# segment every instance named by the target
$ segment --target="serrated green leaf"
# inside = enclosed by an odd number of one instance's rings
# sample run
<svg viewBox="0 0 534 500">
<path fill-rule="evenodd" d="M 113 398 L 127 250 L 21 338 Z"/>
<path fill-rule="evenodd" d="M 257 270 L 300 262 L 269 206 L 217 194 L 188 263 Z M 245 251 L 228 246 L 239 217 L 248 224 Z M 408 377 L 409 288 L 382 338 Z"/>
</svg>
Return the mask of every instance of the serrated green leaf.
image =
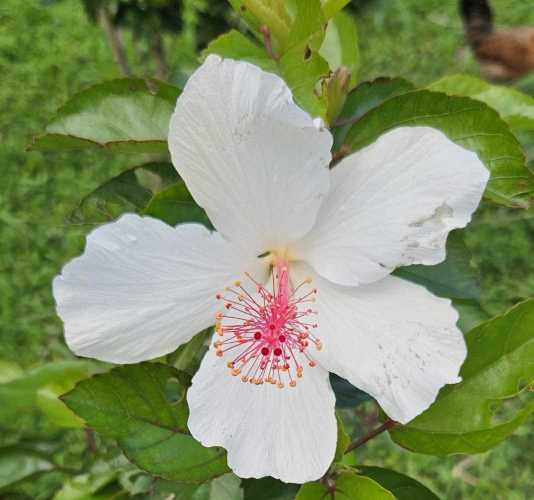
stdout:
<svg viewBox="0 0 534 500">
<path fill-rule="evenodd" d="M 439 500 L 439 498 L 428 488 L 419 482 L 403 474 L 390 470 L 377 467 L 361 466 L 356 466 L 359 473 L 374 480 L 393 494 L 397 500 Z"/>
<path fill-rule="evenodd" d="M 339 462 L 343 457 L 348 445 L 350 441 L 350 437 L 347 433 L 342 419 L 340 415 L 336 411 L 337 429 L 338 429 L 337 436 L 337 441 L 334 461 Z"/>
<path fill-rule="evenodd" d="M 351 72 L 350 87 L 356 84 L 357 74 L 360 64 L 357 28 L 353 17 L 344 12 L 340 12 L 329 21 L 324 39 L 319 51 L 319 53 L 328 63 L 332 72 L 341 67 L 345 67 Z"/>
<path fill-rule="evenodd" d="M 335 500 L 395 500 L 393 494 L 388 491 L 370 478 L 362 476 L 352 472 L 343 472 L 335 478 Z M 303 484 L 296 497 L 296 500 L 323 500 L 327 498 L 330 492 L 323 483 L 315 482 Z"/>
<path fill-rule="evenodd" d="M 143 210 L 154 196 L 170 185 L 180 180 L 175 168 L 170 163 L 162 162 L 152 162 L 133 167 L 106 182 L 82 199 L 77 208 L 71 213 L 69 218 L 72 223 L 99 223 L 113 220 L 126 212 L 139 212 Z"/>
<path fill-rule="evenodd" d="M 462 383 L 443 387 L 435 403 L 429 409 L 405 426 L 399 426 L 389 432 L 393 440 L 402 446 L 416 452 L 437 455 L 447 455 L 457 453 L 479 453 L 490 449 L 501 442 L 521 425 L 534 409 L 534 397 L 525 390 L 534 380 L 534 299 L 519 304 L 503 315 L 488 321 L 470 331 L 466 336 L 468 356 L 460 372 Z"/>
<path fill-rule="evenodd" d="M 389 99 L 366 113 L 351 128 L 343 142 L 354 152 L 371 143 L 384 133 L 400 126 L 430 126 L 441 130 L 453 141 L 464 147 L 477 153 L 492 175 L 484 196 L 497 203 L 512 207 L 527 207 L 532 200 L 534 193 L 534 177 L 525 166 L 525 158 L 521 147 L 507 125 L 492 108 L 481 102 L 470 98 L 449 96 L 439 93 L 422 90 L 400 95 Z"/>
<path fill-rule="evenodd" d="M 445 93 L 449 95 L 455 95 L 471 97 L 487 104 L 497 111 L 501 116 L 513 129 L 530 130 L 534 130 L 534 98 L 531 96 L 513 88 L 499 85 L 494 85 L 469 75 L 458 74 L 447 76 L 435 82 L 429 86 L 429 90 Z"/>
<path fill-rule="evenodd" d="M 461 231 L 456 230 L 450 233 L 447 240 L 447 254 L 445 261 L 435 266 L 414 265 L 397 269 L 394 274 L 402 278 L 424 286 L 430 291 L 438 296 L 456 299 L 470 299 L 478 301 L 480 297 L 480 290 L 479 275 L 477 271 L 471 264 L 471 255 L 466 245 Z"/>
<path fill-rule="evenodd" d="M 187 222 L 195 222 L 203 224 L 209 228 L 213 228 L 204 210 L 196 204 L 183 181 L 179 181 L 167 187 L 155 195 L 153 197 L 141 213 L 158 218 L 171 225 L 175 225 Z"/>
<path fill-rule="evenodd" d="M 232 30 L 214 39 L 203 52 L 203 56 L 210 54 L 216 54 L 222 57 L 247 61 L 258 66 L 264 70 L 275 73 L 279 70 L 276 61 L 271 58 L 263 47 L 261 47 L 244 35 L 236 30 Z"/>
<path fill-rule="evenodd" d="M 401 78 L 380 78 L 369 82 L 364 82 L 359 85 L 348 94 L 344 107 L 334 126 L 333 132 L 334 136 L 334 150 L 337 150 L 343 143 L 348 132 L 354 123 L 370 110 L 381 104 L 386 100 L 397 95 L 400 95 L 414 90 L 413 84 Z"/>
<path fill-rule="evenodd" d="M 54 464 L 36 453 L 11 447 L 0 448 L 0 492 L 9 490 L 9 487 L 17 483 L 34 475 L 54 469 Z"/>
<path fill-rule="evenodd" d="M 145 153 L 160 153 L 167 154 L 167 139 L 169 122 L 180 90 L 168 84 L 150 79 L 124 78 L 98 84 L 76 94 L 62 107 L 58 111 L 46 128 L 44 134 L 36 137 L 30 148 L 43 151 L 78 149 L 100 147 L 126 152 Z"/>
<path fill-rule="evenodd" d="M 141 469 L 169 480 L 190 483 L 200 483 L 228 472 L 225 451 L 219 448 L 205 448 L 188 433 L 186 424 L 188 411 L 184 400 L 174 404 L 166 397 L 166 387 L 170 380 L 177 381 L 179 377 L 178 371 L 172 367 L 157 363 L 143 363 L 118 367 L 107 373 L 95 376 L 81 382 L 71 391 L 63 396 L 62 400 L 91 427 L 105 436 L 116 439 L 118 444 L 128 458 Z"/>
</svg>

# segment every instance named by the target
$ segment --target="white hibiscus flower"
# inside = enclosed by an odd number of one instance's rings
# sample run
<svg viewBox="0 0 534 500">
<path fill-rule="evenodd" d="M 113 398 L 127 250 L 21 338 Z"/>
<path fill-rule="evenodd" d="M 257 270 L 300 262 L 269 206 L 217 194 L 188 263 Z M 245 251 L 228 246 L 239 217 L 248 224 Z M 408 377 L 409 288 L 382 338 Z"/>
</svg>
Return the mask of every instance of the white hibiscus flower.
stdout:
<svg viewBox="0 0 534 500">
<path fill-rule="evenodd" d="M 426 409 L 435 399 L 442 385 L 459 382 L 458 372 L 467 352 L 463 337 L 456 326 L 457 316 L 449 300 L 435 297 L 422 287 L 389 275 L 394 268 L 409 264 L 436 264 L 444 259 L 448 231 L 465 226 L 479 203 L 489 174 L 475 154 L 451 142 L 439 131 L 425 127 L 398 128 L 383 135 L 374 144 L 350 156 L 330 171 L 332 135 L 293 102 L 290 90 L 281 79 L 250 64 L 209 56 L 188 82 L 177 103 L 169 130 L 169 146 L 174 164 L 198 204 L 205 209 L 217 232 L 192 223 L 171 227 L 158 220 L 130 214 L 90 232 L 84 254 L 67 264 L 53 284 L 58 313 L 64 321 L 67 344 L 76 354 L 116 363 L 133 363 L 170 353 L 198 332 L 215 324 L 215 338 L 186 396 L 190 405 L 189 430 L 203 445 L 227 448 L 229 465 L 240 477 L 272 476 L 288 482 L 302 483 L 321 477 L 333 459 L 336 445 L 335 399 L 327 374 L 331 370 L 373 396 L 392 419 L 405 424 Z"/>
</svg>

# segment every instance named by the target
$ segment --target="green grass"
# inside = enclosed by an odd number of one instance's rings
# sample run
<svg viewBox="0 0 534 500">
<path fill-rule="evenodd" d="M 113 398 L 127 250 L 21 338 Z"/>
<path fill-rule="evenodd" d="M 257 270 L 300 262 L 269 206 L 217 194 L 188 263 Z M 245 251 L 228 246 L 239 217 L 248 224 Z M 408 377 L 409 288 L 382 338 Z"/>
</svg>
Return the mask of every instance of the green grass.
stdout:
<svg viewBox="0 0 534 500">
<path fill-rule="evenodd" d="M 80 252 L 86 228 L 68 227 L 64 220 L 79 198 L 128 165 L 132 158 L 112 156 L 102 152 L 81 152 L 65 154 L 43 154 L 24 150 L 33 134 L 40 131 L 57 106 L 75 91 L 101 80 L 119 76 L 101 31 L 87 22 L 78 0 L 65 0 L 46 7 L 39 0 L 3 0 L 0 6 L 0 66 L 2 77 L 0 92 L 2 107 L 0 114 L 0 165 L 2 169 L 0 203 L 0 359 L 12 359 L 25 366 L 70 356 L 62 341 L 61 326 L 54 312 L 50 281 L 68 259 Z M 367 79 L 382 75 L 401 75 L 422 86 L 448 73 L 461 72 L 477 74 L 478 68 L 464 42 L 461 22 L 457 14 L 456 2 L 432 0 L 367 0 L 357 10 L 362 59 L 361 78 Z M 461 457 L 440 458 L 420 456 L 401 451 L 384 436 L 370 443 L 357 455 L 368 463 L 383 464 L 420 478 L 448 499 L 526 499 L 529 488 L 533 489 L 534 465 L 528 460 L 534 438 L 531 424 L 527 423 L 518 433 L 492 452 L 470 458 L 466 464 Z M 534 291 L 534 261 L 531 257 L 534 232 L 534 215 L 487 207 L 480 211 L 467 233 L 468 243 L 483 274 L 483 305 L 495 315 Z M 502 24 L 534 24 L 534 8 L 523 0 L 493 1 L 498 22 Z"/>
</svg>

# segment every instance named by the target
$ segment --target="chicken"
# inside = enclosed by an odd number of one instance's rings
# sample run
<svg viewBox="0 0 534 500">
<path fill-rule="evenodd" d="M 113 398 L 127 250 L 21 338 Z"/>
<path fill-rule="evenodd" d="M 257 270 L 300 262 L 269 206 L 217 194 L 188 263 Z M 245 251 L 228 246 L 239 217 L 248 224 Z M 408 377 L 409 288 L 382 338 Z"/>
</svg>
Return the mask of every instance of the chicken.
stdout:
<svg viewBox="0 0 534 500">
<path fill-rule="evenodd" d="M 504 81 L 514 80 L 534 70 L 534 27 L 528 26 L 494 30 L 493 15 L 488 0 L 461 0 L 460 10 L 464 23 L 467 39 L 481 67 L 481 71 L 485 77 L 491 80 Z"/>
</svg>

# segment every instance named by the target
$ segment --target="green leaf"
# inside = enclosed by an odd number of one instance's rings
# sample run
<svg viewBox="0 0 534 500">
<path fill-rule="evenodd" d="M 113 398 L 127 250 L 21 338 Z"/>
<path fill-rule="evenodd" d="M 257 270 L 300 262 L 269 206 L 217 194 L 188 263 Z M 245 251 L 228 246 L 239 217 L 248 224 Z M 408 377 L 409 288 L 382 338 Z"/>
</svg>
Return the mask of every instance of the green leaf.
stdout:
<svg viewBox="0 0 534 500">
<path fill-rule="evenodd" d="M 335 500 L 395 500 L 394 496 L 376 482 L 371 479 L 352 472 L 343 472 L 335 478 Z M 296 497 L 296 500 L 323 500 L 327 498 L 330 492 L 323 483 L 313 482 L 302 485 Z"/>
<path fill-rule="evenodd" d="M 205 448 L 188 433 L 186 424 L 188 411 L 184 401 L 172 404 L 166 396 L 166 388 L 169 382 L 179 380 L 178 371 L 172 367 L 157 363 L 142 363 L 137 365 L 130 365 L 118 367 L 105 374 L 95 376 L 81 382 L 71 391 L 63 396 L 62 400 L 91 427 L 105 436 L 116 439 L 127 458 L 140 468 L 152 474 L 169 480 L 190 483 L 200 483 L 221 475 L 228 471 L 225 451 L 219 448 Z"/>
<path fill-rule="evenodd" d="M 322 0 L 322 8 L 324 16 L 327 20 L 331 18 L 348 4 L 351 0 Z"/>
<path fill-rule="evenodd" d="M 469 331 L 483 322 L 491 318 L 482 308 L 479 302 L 474 300 L 463 300 L 453 299 L 453 305 L 459 314 L 458 326 L 464 333 Z"/>
<path fill-rule="evenodd" d="M 402 278 L 424 286 L 430 291 L 438 296 L 459 299 L 467 299 L 480 300 L 480 290 L 479 275 L 477 271 L 471 264 L 471 256 L 470 252 L 465 244 L 462 232 L 457 230 L 450 233 L 447 240 L 447 256 L 445 261 L 435 266 L 414 265 L 397 269 L 394 274 Z"/>
<path fill-rule="evenodd" d="M 330 70 L 327 61 L 317 52 L 309 49 L 308 45 L 304 43 L 294 47 L 284 54 L 280 60 L 280 67 L 281 75 L 292 91 L 296 102 L 304 109 L 313 116 L 325 117 L 327 105 L 325 96 L 322 93 L 319 82 L 324 78 L 328 76 Z"/>
<path fill-rule="evenodd" d="M 534 398 L 525 388 L 534 382 L 534 299 L 519 304 L 503 315 L 488 321 L 471 330 L 466 336 L 468 356 L 460 372 L 462 383 L 443 387 L 435 403 L 430 408 L 407 425 L 390 430 L 392 439 L 402 446 L 416 452 L 442 456 L 457 453 L 479 453 L 490 449 L 501 442 L 524 422 L 534 408 Z"/>
<path fill-rule="evenodd" d="M 343 66 L 347 68 L 351 74 L 350 84 L 351 88 L 357 82 L 357 74 L 360 64 L 357 28 L 353 17 L 348 14 L 343 12 L 339 12 L 329 21 L 323 43 L 320 48 L 319 53 L 328 63 L 332 72 Z"/>
<path fill-rule="evenodd" d="M 296 8 L 296 13 L 289 36 L 288 47 L 293 47 L 297 45 L 302 46 L 303 44 L 311 50 L 316 51 L 320 48 L 324 40 L 326 20 L 324 19 L 320 1 L 318 0 L 295 0 Z"/>
<path fill-rule="evenodd" d="M 154 196 L 168 186 L 178 181 L 179 177 L 172 164 L 163 162 L 159 163 L 153 162 L 131 168 L 106 182 L 81 200 L 78 206 L 70 215 L 70 222 L 75 223 L 98 223 L 110 221 L 127 212 L 139 212 L 143 210 Z"/>
<path fill-rule="evenodd" d="M 430 126 L 441 130 L 453 141 L 464 147 L 477 153 L 492 174 L 485 194 L 488 199 L 507 206 L 527 208 L 534 192 L 534 177 L 526 168 L 524 154 L 517 140 L 496 112 L 484 103 L 465 97 L 455 97 L 425 90 L 400 95 L 389 99 L 369 111 L 350 129 L 344 142 L 354 151 L 370 144 L 385 132 L 400 126 Z"/>
<path fill-rule="evenodd" d="M 17 363 L 9 361 L 4 360 L 0 360 L 0 384 L 6 383 L 16 379 L 22 377 L 24 373 L 24 371 Z"/>
<path fill-rule="evenodd" d="M 175 225 L 187 222 L 197 222 L 203 224 L 209 228 L 213 228 L 204 210 L 196 204 L 183 181 L 179 181 L 167 187 L 153 197 L 142 212 L 143 214 L 158 218 L 171 225 Z"/>
<path fill-rule="evenodd" d="M 377 467 L 361 466 L 357 466 L 358 472 L 367 477 L 369 477 L 391 492 L 395 496 L 396 500 L 440 500 L 432 491 L 422 484 L 415 480 L 403 474 L 390 470 Z"/>
<path fill-rule="evenodd" d="M 113 470 L 111 466 L 102 462 L 98 462 L 92 469 L 90 473 L 80 474 L 68 479 L 63 485 L 61 489 L 54 495 L 53 500 L 111 500 L 115 498 L 120 497 L 122 492 L 116 487 L 109 485 L 117 478 L 117 470 Z"/>
<path fill-rule="evenodd" d="M 348 445 L 350 441 L 350 437 L 347 433 L 345 429 L 343 421 L 340 415 L 336 411 L 337 429 L 338 427 L 337 438 L 337 442 L 335 454 L 334 462 L 339 462 L 343 457 Z"/>
<path fill-rule="evenodd" d="M 48 471 L 54 469 L 54 465 L 49 461 L 37 454 L 33 452 L 10 447 L 0 448 L 0 492 L 8 490 L 11 485 L 28 478 L 36 474 Z"/>
<path fill-rule="evenodd" d="M 501 116 L 513 129 L 530 130 L 534 130 L 534 98 L 531 96 L 511 87 L 490 84 L 482 80 L 471 76 L 458 74 L 447 76 L 435 82 L 429 86 L 429 90 L 441 92 L 451 95 L 457 95 L 471 97 L 480 101 L 484 102 L 497 111 Z"/>
<path fill-rule="evenodd" d="M 368 400 L 372 400 L 371 396 L 355 387 L 346 380 L 333 373 L 330 373 L 330 382 L 333 390 L 336 396 L 336 408 L 352 408 Z"/>
<path fill-rule="evenodd" d="M 232 473 L 229 473 L 213 480 L 209 483 L 201 486 L 202 490 L 197 492 L 193 497 L 193 500 L 243 500 L 244 496 L 240 478 Z"/>
<path fill-rule="evenodd" d="M 222 57 L 247 61 L 258 66 L 264 70 L 275 73 L 279 70 L 276 61 L 271 58 L 267 53 L 264 48 L 259 46 L 237 30 L 232 30 L 214 39 L 201 54 L 204 56 L 211 54 L 216 54 Z"/>
<path fill-rule="evenodd" d="M 370 110 L 378 106 L 388 99 L 414 90 L 413 84 L 401 78 L 380 78 L 369 82 L 364 82 L 359 85 L 348 94 L 343 110 L 334 125 L 334 150 L 339 149 L 352 125 Z"/>
<path fill-rule="evenodd" d="M 124 78 L 98 84 L 75 95 L 62 107 L 57 112 L 55 116 L 45 129 L 45 134 L 36 137 L 30 148 L 43 151 L 76 149 L 100 147 L 127 152 L 144 153 L 160 153 L 167 154 L 167 140 L 169 121 L 180 92 L 178 88 L 156 80 L 135 78 Z"/>
<path fill-rule="evenodd" d="M 244 490 L 244 500 L 294 500 L 299 487 L 297 484 L 288 484 L 270 477 L 265 478 L 257 479 L 246 479 L 242 481 L 242 483 Z"/>
<path fill-rule="evenodd" d="M 177 370 L 184 371 L 192 375 L 196 372 L 202 356 L 207 348 L 206 342 L 213 334 L 213 329 L 208 329 L 194 336 L 190 341 L 182 345 L 174 352 L 168 356 L 168 362 L 174 366 Z"/>
<path fill-rule="evenodd" d="M 88 376 L 94 369 L 94 365 L 88 362 L 74 361 L 65 361 L 47 364 L 31 370 L 15 379 L 0 385 L 0 423 L 2 427 L 9 428 L 16 426 L 20 416 L 27 414 L 36 409 L 38 390 L 51 384 L 56 384 L 66 380 L 75 382 Z"/>
<path fill-rule="evenodd" d="M 54 424 L 60 427 L 71 428 L 82 428 L 84 425 L 83 421 L 70 410 L 59 398 L 63 394 L 67 391 L 73 388 L 77 380 L 67 380 L 63 379 L 62 381 L 46 385 L 38 390 L 36 396 L 36 404 L 44 415 Z"/>
<path fill-rule="evenodd" d="M 290 30 L 291 20 L 285 6 L 285 0 L 228 0 L 234 9 L 254 30 L 259 31 L 262 26 L 268 27 L 274 42 L 278 45 L 284 45 L 288 39 Z"/>
</svg>

